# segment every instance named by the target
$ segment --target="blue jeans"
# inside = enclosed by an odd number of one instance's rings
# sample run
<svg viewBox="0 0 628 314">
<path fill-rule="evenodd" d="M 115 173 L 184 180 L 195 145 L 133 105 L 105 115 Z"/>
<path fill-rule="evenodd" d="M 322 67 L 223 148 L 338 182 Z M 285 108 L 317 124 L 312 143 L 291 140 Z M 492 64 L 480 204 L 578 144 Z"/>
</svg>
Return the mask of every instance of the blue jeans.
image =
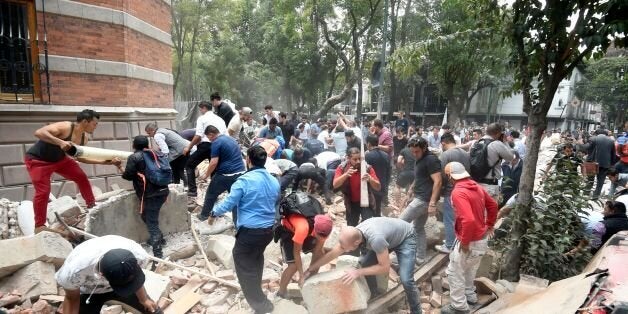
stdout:
<svg viewBox="0 0 628 314">
<path fill-rule="evenodd" d="M 416 254 L 417 240 L 416 234 L 413 232 L 398 246 L 389 250 L 395 251 L 399 265 L 399 276 L 404 289 L 411 313 L 414 314 L 420 314 L 421 312 L 418 289 L 414 281 L 415 258 Z M 360 258 L 360 263 L 363 268 L 377 264 L 377 257 L 375 252 L 370 250 Z M 365 276 L 365 278 L 373 295 L 378 295 L 377 284 L 375 276 Z"/>
<path fill-rule="evenodd" d="M 456 239 L 455 234 L 454 226 L 455 220 L 455 215 L 453 207 L 451 204 L 451 195 L 446 195 L 448 196 L 444 196 L 443 211 L 443 219 L 445 235 L 445 245 L 449 250 L 453 249 L 455 240 Z"/>
<path fill-rule="evenodd" d="M 200 215 L 205 218 L 209 217 L 211 211 L 212 211 L 216 201 L 217 201 L 219 195 L 226 191 L 230 191 L 231 186 L 233 185 L 240 175 L 236 175 L 226 176 L 222 174 L 216 174 L 212 177 L 207 189 L 202 210 Z M 233 216 L 233 221 L 236 222 L 236 215 Z"/>
</svg>

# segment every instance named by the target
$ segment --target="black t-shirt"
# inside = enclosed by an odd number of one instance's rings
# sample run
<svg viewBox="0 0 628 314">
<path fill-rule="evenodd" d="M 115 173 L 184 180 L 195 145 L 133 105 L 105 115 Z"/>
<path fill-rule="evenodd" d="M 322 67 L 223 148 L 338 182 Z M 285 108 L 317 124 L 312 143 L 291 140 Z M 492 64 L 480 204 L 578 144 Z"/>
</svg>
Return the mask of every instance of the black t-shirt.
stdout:
<svg viewBox="0 0 628 314">
<path fill-rule="evenodd" d="M 353 147 L 360 149 L 361 149 L 361 139 L 356 136 L 354 136 L 352 141 L 347 141 L 347 153 L 349 149 Z"/>
<path fill-rule="evenodd" d="M 400 151 L 406 147 L 408 142 L 408 138 L 404 137 L 400 139 L 397 136 L 393 137 L 394 156 L 399 156 Z"/>
<path fill-rule="evenodd" d="M 387 186 L 388 184 L 387 179 L 389 176 L 390 165 L 390 161 L 387 153 L 384 152 L 377 148 L 368 151 L 365 155 L 365 159 L 368 164 L 372 166 L 376 174 L 380 181 L 382 187 Z"/>
<path fill-rule="evenodd" d="M 293 154 L 293 159 L 292 161 L 299 166 L 304 163 L 309 162 L 307 161 L 313 157 L 313 155 L 308 148 L 303 148 L 303 154 L 300 158 L 295 154 Z"/>
<path fill-rule="evenodd" d="M 400 156 L 403 156 L 404 160 L 404 166 L 402 170 L 403 171 L 414 171 L 416 161 L 414 156 L 410 150 L 410 149 L 406 147 L 399 152 Z"/>
<path fill-rule="evenodd" d="M 225 103 L 226 102 L 222 102 L 219 106 L 215 108 L 215 113 L 220 117 L 221 117 L 228 127 L 229 123 L 235 114 L 229 104 Z"/>
<path fill-rule="evenodd" d="M 289 142 L 291 137 L 294 135 L 295 129 L 291 122 L 284 121 L 284 123 L 278 123 L 278 125 L 281 129 L 283 134 L 283 136 L 286 142 Z"/>
<path fill-rule="evenodd" d="M 426 202 L 429 202 L 432 193 L 433 183 L 434 183 L 431 177 L 432 174 L 441 172 L 441 164 L 439 159 L 435 155 L 428 151 L 421 159 L 416 161 L 415 168 L 415 172 L 414 193 L 416 197 Z"/>
</svg>

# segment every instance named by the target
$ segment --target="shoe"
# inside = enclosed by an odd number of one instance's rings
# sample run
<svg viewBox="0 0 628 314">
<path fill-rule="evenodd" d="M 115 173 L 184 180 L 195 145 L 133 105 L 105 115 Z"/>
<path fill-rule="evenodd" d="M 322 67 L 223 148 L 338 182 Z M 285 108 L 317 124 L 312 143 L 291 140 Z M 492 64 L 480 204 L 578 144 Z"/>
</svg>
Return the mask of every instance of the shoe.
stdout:
<svg viewBox="0 0 628 314">
<path fill-rule="evenodd" d="M 478 303 L 478 299 L 477 294 L 473 293 L 475 294 L 470 295 L 466 295 L 468 305 L 469 304 L 474 305 Z"/>
<path fill-rule="evenodd" d="M 440 313 L 443 314 L 465 314 L 470 313 L 470 310 L 459 310 L 453 307 L 454 306 L 450 303 L 442 307 Z"/>
<path fill-rule="evenodd" d="M 202 222 L 208 220 L 209 216 L 205 216 L 200 213 L 195 216 Z"/>
<path fill-rule="evenodd" d="M 439 253 L 449 254 L 451 253 L 451 249 L 447 248 L 445 245 L 436 245 L 435 247 L 436 251 L 441 252 Z"/>
<path fill-rule="evenodd" d="M 416 266 L 420 266 L 424 264 L 425 264 L 426 260 L 427 259 L 421 258 L 416 258 L 415 262 L 416 264 Z"/>
</svg>

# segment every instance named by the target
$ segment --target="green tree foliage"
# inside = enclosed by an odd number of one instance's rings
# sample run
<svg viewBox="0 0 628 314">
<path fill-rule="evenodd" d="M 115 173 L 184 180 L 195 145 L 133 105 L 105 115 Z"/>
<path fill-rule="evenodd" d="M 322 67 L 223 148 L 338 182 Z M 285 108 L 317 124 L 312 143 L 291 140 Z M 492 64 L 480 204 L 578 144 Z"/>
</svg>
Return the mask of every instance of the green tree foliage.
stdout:
<svg viewBox="0 0 628 314">
<path fill-rule="evenodd" d="M 579 242 L 588 240 L 580 217 L 586 215 L 584 209 L 589 206 L 586 190 L 586 182 L 577 172 L 577 164 L 565 164 L 576 171 L 551 171 L 544 182 L 540 192 L 534 199 L 531 210 L 528 215 L 523 216 L 521 211 L 515 211 L 510 219 L 515 223 L 524 224 L 528 226 L 524 234 L 514 242 L 508 237 L 498 241 L 496 247 L 503 252 L 508 251 L 519 245 L 523 248 L 520 269 L 522 273 L 554 281 L 575 275 L 580 272 L 590 259 L 590 254 L 587 249 L 581 250 L 574 249 L 581 243 Z"/>
<path fill-rule="evenodd" d="M 425 8 L 420 14 L 424 14 L 423 20 L 428 22 L 430 31 L 424 38 L 398 50 L 393 57 L 393 68 L 403 80 L 413 79 L 424 69 L 429 81 L 436 84 L 440 92 L 448 101 L 448 123 L 453 125 L 461 118 L 460 114 L 468 110 L 468 106 L 473 96 L 481 89 L 496 86 L 499 78 L 505 73 L 508 48 L 500 44 L 502 23 L 498 11 L 490 10 L 492 1 L 445 0 L 437 2 L 427 1 L 423 3 Z"/>
<path fill-rule="evenodd" d="M 606 57 L 599 60 L 595 60 L 587 63 L 583 80 L 579 82 L 576 88 L 576 96 L 581 99 L 602 104 L 607 114 L 613 121 L 615 127 L 620 127 L 626 119 L 626 109 L 628 109 L 628 79 L 625 73 L 628 69 L 628 57 L 624 56 Z"/>
<path fill-rule="evenodd" d="M 523 98 L 524 112 L 528 114 L 528 125 L 531 130 L 526 142 L 527 153 L 524 163 L 515 212 L 521 217 L 531 217 L 533 212 L 531 208 L 535 174 L 541 137 L 547 126 L 547 113 L 551 106 L 554 95 L 561 81 L 570 75 L 573 69 L 585 59 L 593 57 L 602 57 L 612 41 L 618 47 L 626 45 L 626 2 L 621 0 L 596 0 L 584 1 L 578 0 L 542 1 L 516 0 L 508 17 L 511 21 L 506 29 L 512 50 L 511 63 L 514 67 L 514 91 L 522 93 Z M 522 255 L 525 251 L 526 241 L 519 241 L 535 223 L 516 220 L 512 226 L 511 241 L 517 244 L 505 254 L 504 277 L 509 280 L 517 281 L 520 269 Z"/>
</svg>

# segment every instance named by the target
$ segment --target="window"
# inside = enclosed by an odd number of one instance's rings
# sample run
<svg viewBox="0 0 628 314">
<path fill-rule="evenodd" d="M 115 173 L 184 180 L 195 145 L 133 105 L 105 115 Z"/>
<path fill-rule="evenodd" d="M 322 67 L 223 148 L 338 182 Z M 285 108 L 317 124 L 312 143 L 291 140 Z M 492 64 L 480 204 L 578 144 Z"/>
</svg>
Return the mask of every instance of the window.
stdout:
<svg viewBox="0 0 628 314">
<path fill-rule="evenodd" d="M 40 96 L 38 69 L 38 62 L 37 39 L 34 1 L 9 0 L 0 2 L 0 102 L 33 102 L 38 101 Z"/>
</svg>

